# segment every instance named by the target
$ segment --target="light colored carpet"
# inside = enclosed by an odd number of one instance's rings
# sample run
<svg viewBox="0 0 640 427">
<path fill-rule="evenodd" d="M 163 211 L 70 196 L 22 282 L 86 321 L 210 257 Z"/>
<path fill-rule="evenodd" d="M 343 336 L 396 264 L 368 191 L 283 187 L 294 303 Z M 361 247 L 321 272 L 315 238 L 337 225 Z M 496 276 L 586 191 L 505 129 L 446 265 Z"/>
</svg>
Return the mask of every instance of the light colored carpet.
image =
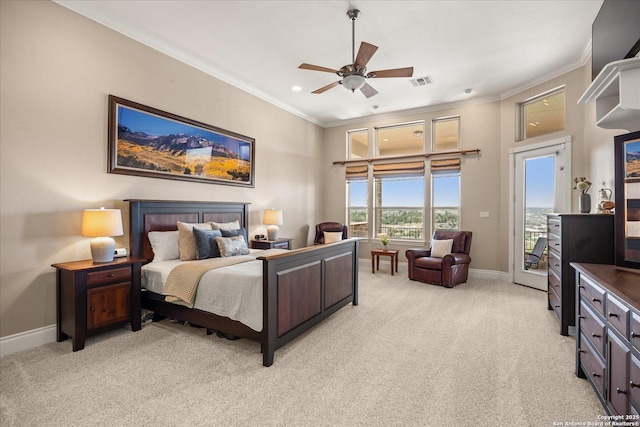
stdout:
<svg viewBox="0 0 640 427">
<path fill-rule="evenodd" d="M 387 263 L 373 276 L 366 262 L 360 267 L 360 306 L 348 306 L 276 353 L 273 367 L 263 368 L 259 344 L 246 340 L 230 341 L 205 334 L 204 330 L 168 322 L 148 323 L 137 333 L 124 328 L 89 339 L 84 351 L 71 352 L 71 342 L 53 343 L 0 359 L 0 425 L 5 426 L 152 426 L 552 426 L 554 422 L 595 421 L 605 412 L 588 383 L 574 375 L 574 338 L 560 336 L 558 319 L 547 309 L 545 293 L 516 285 L 487 280 L 472 280 L 451 290 L 408 280 L 405 265 L 396 276 L 390 277 Z"/>
</svg>

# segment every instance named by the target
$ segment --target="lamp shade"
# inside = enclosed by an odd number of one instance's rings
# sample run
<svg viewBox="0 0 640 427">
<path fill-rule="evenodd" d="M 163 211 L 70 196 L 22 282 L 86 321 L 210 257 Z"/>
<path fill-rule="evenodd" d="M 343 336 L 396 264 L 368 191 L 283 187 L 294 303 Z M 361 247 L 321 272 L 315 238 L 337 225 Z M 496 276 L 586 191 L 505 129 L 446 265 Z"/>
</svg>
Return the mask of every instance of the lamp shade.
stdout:
<svg viewBox="0 0 640 427">
<path fill-rule="evenodd" d="M 270 209 L 272 210 L 265 210 L 264 212 L 263 223 L 270 226 L 267 227 L 267 238 L 272 241 L 278 239 L 279 228 L 278 225 L 282 225 L 283 219 L 282 210 Z"/>
<path fill-rule="evenodd" d="M 123 235 L 123 228 L 121 216 L 121 211 L 118 209 L 87 209 L 83 211 L 82 232 L 82 236 L 89 237 L 96 237 L 119 236 Z"/>
<path fill-rule="evenodd" d="M 283 223 L 283 219 L 282 210 L 270 209 L 272 210 L 265 210 L 264 212 L 263 223 L 267 225 L 282 225 Z"/>
<path fill-rule="evenodd" d="M 86 237 L 95 237 L 91 242 L 91 248 L 92 258 L 95 263 L 102 262 L 109 262 L 113 261 L 115 249 L 115 241 L 110 237 L 123 235 L 123 229 L 120 209 L 102 209 L 88 209 L 83 211 L 82 235 Z"/>
</svg>

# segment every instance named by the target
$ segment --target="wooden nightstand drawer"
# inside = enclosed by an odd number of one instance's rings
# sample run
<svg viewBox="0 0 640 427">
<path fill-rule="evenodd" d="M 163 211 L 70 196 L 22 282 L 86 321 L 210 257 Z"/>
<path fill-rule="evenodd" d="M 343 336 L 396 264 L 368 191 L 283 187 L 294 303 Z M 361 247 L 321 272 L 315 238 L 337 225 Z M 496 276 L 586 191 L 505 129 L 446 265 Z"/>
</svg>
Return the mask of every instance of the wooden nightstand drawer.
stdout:
<svg viewBox="0 0 640 427">
<path fill-rule="evenodd" d="M 101 271 L 91 272 L 87 273 L 87 285 L 91 285 L 114 282 L 119 281 L 125 281 L 131 279 L 131 267 L 123 267 L 121 268 L 115 268 Z"/>
</svg>

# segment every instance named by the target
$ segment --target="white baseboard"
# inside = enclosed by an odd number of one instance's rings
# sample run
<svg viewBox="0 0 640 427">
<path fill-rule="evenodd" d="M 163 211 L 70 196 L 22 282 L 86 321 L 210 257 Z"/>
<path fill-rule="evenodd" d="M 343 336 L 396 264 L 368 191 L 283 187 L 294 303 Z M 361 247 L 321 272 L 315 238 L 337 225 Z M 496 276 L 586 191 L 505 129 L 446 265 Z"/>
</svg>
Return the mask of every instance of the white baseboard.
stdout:
<svg viewBox="0 0 640 427">
<path fill-rule="evenodd" d="M 498 280 L 504 281 L 506 282 L 513 283 L 512 276 L 510 273 L 500 271 L 486 270 L 482 270 L 470 268 L 469 271 L 469 277 L 477 279 Z"/>
<path fill-rule="evenodd" d="M 2 357 L 50 343 L 56 341 L 56 326 L 55 324 L 0 338 L 0 357 Z M 469 269 L 469 277 L 478 279 L 501 280 L 508 282 L 512 282 L 512 278 L 509 273 L 489 270 Z M 359 264 L 365 267 L 369 267 L 371 262 L 370 259 L 359 259 Z M 405 265 L 407 263 L 399 263 Z M 387 265 L 390 262 L 386 261 Z"/>
<path fill-rule="evenodd" d="M 31 330 L 0 338 L 0 357 L 4 357 L 21 351 L 33 348 L 56 341 L 57 336 L 56 326 L 55 324 Z"/>
</svg>

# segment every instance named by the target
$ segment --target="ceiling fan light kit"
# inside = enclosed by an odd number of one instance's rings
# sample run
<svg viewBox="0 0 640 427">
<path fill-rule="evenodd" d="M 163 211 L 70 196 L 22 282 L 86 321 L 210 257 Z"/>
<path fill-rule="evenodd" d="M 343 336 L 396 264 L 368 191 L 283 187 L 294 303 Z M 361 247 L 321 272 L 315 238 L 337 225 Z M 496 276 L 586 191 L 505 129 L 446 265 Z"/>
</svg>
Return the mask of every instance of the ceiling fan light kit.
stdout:
<svg viewBox="0 0 640 427">
<path fill-rule="evenodd" d="M 377 78 L 404 77 L 412 77 L 413 73 L 413 67 L 409 67 L 376 71 L 367 73 L 366 65 L 379 47 L 362 41 L 356 57 L 355 50 L 355 21 L 359 17 L 360 11 L 356 9 L 351 9 L 346 13 L 352 22 L 352 63 L 344 66 L 337 70 L 305 63 L 301 64 L 298 68 L 303 69 L 335 73 L 342 79 L 311 92 L 315 94 L 320 94 L 340 84 L 350 91 L 355 92 L 356 88 L 360 90 L 366 98 L 370 98 L 379 92 L 366 82 L 366 79 Z"/>
</svg>

